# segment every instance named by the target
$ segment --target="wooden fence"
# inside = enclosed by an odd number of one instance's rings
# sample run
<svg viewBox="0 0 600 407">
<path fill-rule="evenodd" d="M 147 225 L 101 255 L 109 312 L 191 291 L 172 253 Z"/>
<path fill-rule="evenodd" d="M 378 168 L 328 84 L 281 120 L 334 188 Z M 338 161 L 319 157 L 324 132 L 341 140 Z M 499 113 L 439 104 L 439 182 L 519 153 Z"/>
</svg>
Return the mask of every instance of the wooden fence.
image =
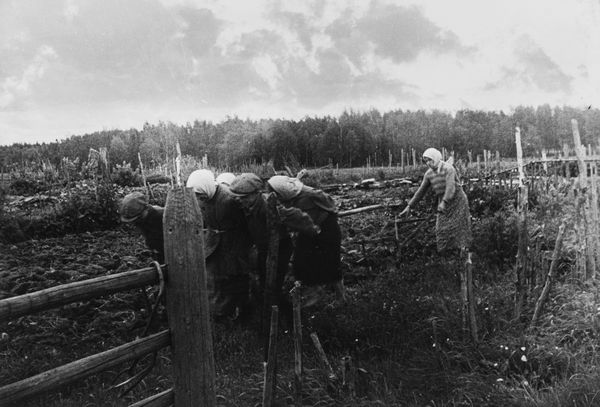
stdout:
<svg viewBox="0 0 600 407">
<path fill-rule="evenodd" d="M 179 187 L 169 191 L 163 220 L 165 244 L 165 265 L 134 270 L 54 287 L 0 301 L 0 322 L 78 301 L 83 301 L 104 295 L 160 283 L 165 289 L 169 329 L 84 358 L 10 384 L 0 388 L 0 406 L 19 405 L 25 400 L 56 389 L 95 374 L 155 352 L 170 345 L 173 363 L 173 388 L 136 403 L 130 407 L 174 405 L 178 407 L 216 406 L 214 359 L 211 328 L 209 321 L 208 300 L 204 254 L 201 211 L 191 190 Z"/>
</svg>

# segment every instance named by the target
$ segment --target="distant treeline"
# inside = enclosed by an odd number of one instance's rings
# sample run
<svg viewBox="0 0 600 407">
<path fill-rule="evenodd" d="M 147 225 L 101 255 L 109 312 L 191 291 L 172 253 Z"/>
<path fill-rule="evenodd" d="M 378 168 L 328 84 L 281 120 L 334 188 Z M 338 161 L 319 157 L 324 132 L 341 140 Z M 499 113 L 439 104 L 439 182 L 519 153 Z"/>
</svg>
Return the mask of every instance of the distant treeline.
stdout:
<svg viewBox="0 0 600 407">
<path fill-rule="evenodd" d="M 596 108 L 580 109 L 543 105 L 536 108 L 519 106 L 511 113 L 462 110 L 453 115 L 442 111 L 392 111 L 382 114 L 375 109 L 364 112 L 346 111 L 338 117 L 307 117 L 300 120 L 244 120 L 234 117 L 216 124 L 199 120 L 183 125 L 169 123 L 145 124 L 143 129 L 111 130 L 72 136 L 65 140 L 40 144 L 16 144 L 0 147 L 0 163 L 7 169 L 34 163 L 48 162 L 58 166 L 64 157 L 84 163 L 91 149 L 107 148 L 110 162 L 114 165 L 126 162 L 137 168 L 139 152 L 145 165 L 156 166 L 172 160 L 176 153 L 176 141 L 180 144 L 182 154 L 198 157 L 206 156 L 210 165 L 234 169 L 245 164 L 259 164 L 272 160 L 277 169 L 286 164 L 305 167 L 317 167 L 331 165 L 342 167 L 362 166 L 368 161 L 372 165 L 388 165 L 391 159 L 394 165 L 400 162 L 401 151 L 407 153 L 413 148 L 420 152 L 431 146 L 454 151 L 457 157 L 466 159 L 469 150 L 474 158 L 484 150 L 498 151 L 502 157 L 516 157 L 514 139 L 515 126 L 520 125 L 525 155 L 534 155 L 542 149 L 561 149 L 564 143 L 572 145 L 571 119 L 578 119 L 582 143 L 596 145 L 600 136 L 600 111 Z"/>
</svg>

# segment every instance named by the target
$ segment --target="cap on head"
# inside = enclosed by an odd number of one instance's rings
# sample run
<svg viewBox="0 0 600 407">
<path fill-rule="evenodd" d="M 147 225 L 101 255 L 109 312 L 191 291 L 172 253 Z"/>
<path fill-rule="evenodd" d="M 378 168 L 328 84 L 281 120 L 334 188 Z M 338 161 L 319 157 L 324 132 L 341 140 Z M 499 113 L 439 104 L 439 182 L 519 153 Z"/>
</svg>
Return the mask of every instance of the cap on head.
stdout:
<svg viewBox="0 0 600 407">
<path fill-rule="evenodd" d="M 256 174 L 252 173 L 243 173 L 236 177 L 233 181 L 230 186 L 230 190 L 234 195 L 241 196 L 250 194 L 256 192 L 260 191 L 263 187 L 263 182 Z"/>
<path fill-rule="evenodd" d="M 290 200 L 296 197 L 301 192 L 303 185 L 301 181 L 296 178 L 292 178 L 287 176 L 277 175 L 272 177 L 267 181 L 270 186 L 277 194 L 280 198 L 284 201 Z"/>
<path fill-rule="evenodd" d="M 134 192 L 125 196 L 122 201 L 121 206 L 120 213 L 122 222 L 130 223 L 140 218 L 149 205 L 146 197 L 143 193 L 139 192 Z"/>
</svg>

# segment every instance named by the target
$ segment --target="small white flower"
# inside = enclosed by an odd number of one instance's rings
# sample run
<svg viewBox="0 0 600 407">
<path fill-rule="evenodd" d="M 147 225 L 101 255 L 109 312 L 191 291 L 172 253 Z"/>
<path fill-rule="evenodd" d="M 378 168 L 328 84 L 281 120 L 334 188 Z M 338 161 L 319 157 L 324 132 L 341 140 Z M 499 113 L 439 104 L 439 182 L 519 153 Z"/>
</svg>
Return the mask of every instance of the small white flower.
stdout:
<svg viewBox="0 0 600 407">
<path fill-rule="evenodd" d="M 521 356 L 521 361 L 523 362 L 527 362 L 527 357 L 524 355 Z"/>
<path fill-rule="evenodd" d="M 503 382 L 504 380 L 501 378 L 499 378 L 495 381 L 499 382 Z"/>
<path fill-rule="evenodd" d="M 527 350 L 526 349 L 526 347 L 521 347 L 520 349 L 523 351 Z"/>
<path fill-rule="evenodd" d="M 498 367 L 498 363 L 494 363 L 493 365 L 494 367 Z"/>
</svg>

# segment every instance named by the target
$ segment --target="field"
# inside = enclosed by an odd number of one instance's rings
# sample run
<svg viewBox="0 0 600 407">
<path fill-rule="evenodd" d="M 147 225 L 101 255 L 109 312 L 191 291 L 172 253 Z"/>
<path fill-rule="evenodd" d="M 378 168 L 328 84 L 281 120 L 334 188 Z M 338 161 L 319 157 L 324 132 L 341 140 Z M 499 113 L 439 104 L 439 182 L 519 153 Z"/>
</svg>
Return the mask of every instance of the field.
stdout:
<svg viewBox="0 0 600 407">
<path fill-rule="evenodd" d="M 475 344 L 462 329 L 460 287 L 457 274 L 463 263 L 436 254 L 433 221 L 400 223 L 397 231 L 387 222 L 394 220 L 393 204 L 402 208 L 415 189 L 418 176 L 413 186 L 391 182 L 382 188 L 337 187 L 329 190 L 342 211 L 373 204 L 390 204 L 390 208 L 340 218 L 344 236 L 342 254 L 348 298 L 345 304 L 336 303 L 332 292 L 317 305 L 303 310 L 304 404 L 312 406 L 600 406 L 596 349 L 600 326 L 600 317 L 594 280 L 583 281 L 574 272 L 576 247 L 570 234 L 560 259 L 557 279 L 537 329 L 527 329 L 540 286 L 532 287 L 520 318 L 513 318 L 514 272 L 517 241 L 515 190 L 472 184 L 466 187 L 471 206 L 475 241 L 472 250 L 479 342 Z M 0 324 L 0 385 L 5 385 L 68 362 L 132 340 L 145 329 L 155 288 L 147 288 L 71 305 Z M 140 235 L 130 227 L 116 224 L 108 229 L 82 224 L 86 217 L 80 219 L 79 230 L 86 227 L 91 231 L 70 234 L 68 228 L 56 231 L 54 238 L 35 235 L 35 239 L 0 244 L 0 299 L 64 283 L 148 266 L 150 258 Z M 214 325 L 214 335 L 218 404 L 224 406 L 253 406 L 261 404 L 263 375 L 263 342 L 257 316 L 243 325 L 230 320 Z M 160 352 L 151 372 L 129 393 L 120 398 L 118 389 L 110 387 L 129 378 L 118 369 L 90 378 L 55 393 L 31 400 L 22 406 L 125 406 L 171 387 L 169 349 Z M 542 230 L 541 251 L 552 251 L 560 218 L 572 219 L 574 211 L 568 190 L 554 186 L 554 193 L 542 188 L 530 196 L 529 230 Z M 290 327 L 284 323 L 279 333 L 277 405 L 293 405 L 294 351 Z M 357 371 L 353 387 L 329 378 L 309 338 L 311 332 L 317 334 L 339 378 L 341 358 L 350 356 Z M 340 183 L 333 170 L 306 180 L 316 185 Z M 413 218 L 426 218 L 432 211 L 432 199 L 427 199 L 412 213 Z M 165 311 L 161 306 L 149 332 L 156 332 L 167 327 Z M 373 174 L 381 180 L 397 177 L 382 170 Z M 164 199 L 166 186 L 157 188 L 157 203 Z M 28 209 L 35 216 L 52 210 L 37 207 Z M 115 201 L 130 189 L 116 189 Z M 142 360 L 135 372 L 150 364 L 150 360 Z M 541 262 L 539 273 L 545 272 L 548 263 Z"/>
</svg>

